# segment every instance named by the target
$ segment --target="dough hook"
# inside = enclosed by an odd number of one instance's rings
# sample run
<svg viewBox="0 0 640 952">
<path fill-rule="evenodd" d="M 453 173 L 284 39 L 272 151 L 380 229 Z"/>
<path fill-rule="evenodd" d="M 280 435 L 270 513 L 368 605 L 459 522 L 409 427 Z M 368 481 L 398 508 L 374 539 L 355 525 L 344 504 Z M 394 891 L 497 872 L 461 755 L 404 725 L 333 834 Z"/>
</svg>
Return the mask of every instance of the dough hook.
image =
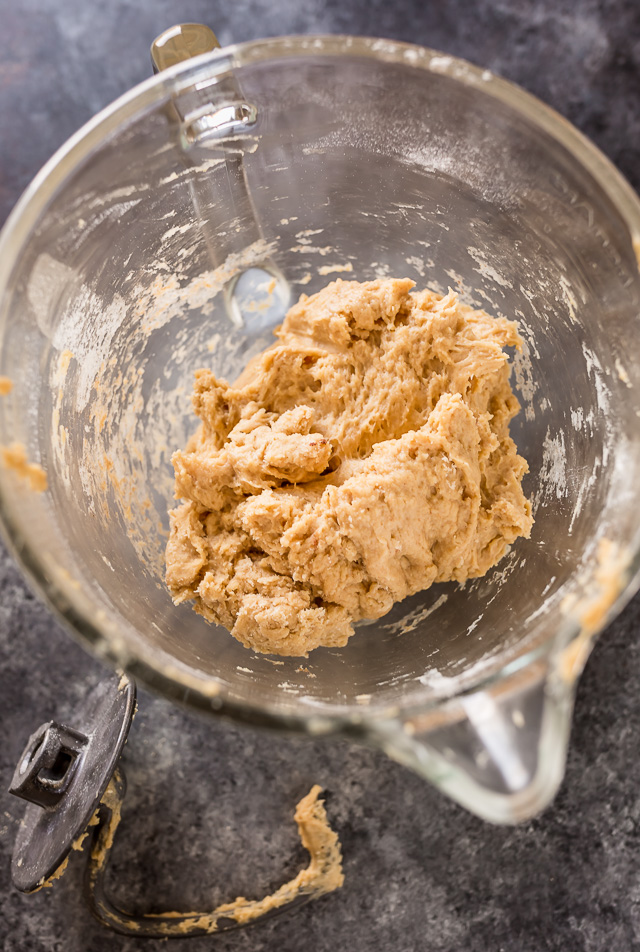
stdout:
<svg viewBox="0 0 640 952">
<path fill-rule="evenodd" d="M 106 874 L 126 791 L 126 780 L 122 766 L 117 766 L 136 708 L 135 683 L 123 674 L 116 680 L 110 678 L 100 683 L 86 699 L 76 717 L 79 726 L 72 727 L 51 721 L 44 724 L 31 736 L 21 756 L 9 792 L 29 802 L 14 845 L 11 870 L 14 886 L 28 894 L 50 885 L 63 875 L 73 851 L 83 850 L 87 855 L 84 888 L 86 901 L 96 920 L 114 932 L 139 938 L 189 937 L 237 929 L 298 907 L 343 885 L 340 848 L 337 836 L 329 827 L 317 784 L 297 806 L 295 816 L 301 839 L 311 858 L 308 866 L 270 895 L 258 900 L 237 899 L 210 911 L 133 914 L 122 909 L 106 894 Z"/>
</svg>

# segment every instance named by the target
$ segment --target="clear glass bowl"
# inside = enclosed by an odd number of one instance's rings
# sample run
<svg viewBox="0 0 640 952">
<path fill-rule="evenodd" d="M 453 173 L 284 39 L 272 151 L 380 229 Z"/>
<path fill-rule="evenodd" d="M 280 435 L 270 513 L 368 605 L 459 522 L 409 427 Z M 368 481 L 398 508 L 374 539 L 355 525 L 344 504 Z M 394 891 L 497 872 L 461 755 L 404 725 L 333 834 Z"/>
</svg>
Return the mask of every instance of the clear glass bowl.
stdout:
<svg viewBox="0 0 640 952">
<path fill-rule="evenodd" d="M 12 379 L 13 391 L 0 399 L 0 443 L 24 445 L 28 459 L 46 469 L 49 490 L 37 494 L 12 468 L 0 467 L 0 508 L 6 539 L 38 590 L 92 650 L 173 699 L 249 722 L 319 733 L 342 733 L 378 744 L 482 817 L 505 823 L 529 816 L 548 802 L 562 777 L 575 681 L 593 637 L 633 594 L 638 582 L 640 519 L 640 284 L 637 255 L 640 218 L 639 199 L 608 161 L 562 118 L 516 87 L 451 57 L 395 42 L 345 37 L 275 38 L 231 47 L 172 68 L 134 89 L 90 122 L 53 157 L 24 195 L 3 231 L 0 248 L 0 373 Z M 163 582 L 163 555 L 173 491 L 170 456 L 196 427 L 190 404 L 193 371 L 203 365 L 230 379 L 270 340 L 274 315 L 257 310 L 240 321 L 229 307 L 229 281 L 253 265 L 284 275 L 293 295 L 313 293 L 337 275 L 364 281 L 381 275 L 404 276 L 445 291 L 451 285 L 470 303 L 517 320 L 526 346 L 515 358 L 515 382 L 523 407 L 512 432 L 531 469 L 524 486 L 534 502 L 535 526 L 486 577 L 464 585 L 436 586 L 397 605 L 387 617 L 361 626 L 344 650 L 317 649 L 307 661 L 254 655 L 185 606 L 174 607 Z"/>
</svg>

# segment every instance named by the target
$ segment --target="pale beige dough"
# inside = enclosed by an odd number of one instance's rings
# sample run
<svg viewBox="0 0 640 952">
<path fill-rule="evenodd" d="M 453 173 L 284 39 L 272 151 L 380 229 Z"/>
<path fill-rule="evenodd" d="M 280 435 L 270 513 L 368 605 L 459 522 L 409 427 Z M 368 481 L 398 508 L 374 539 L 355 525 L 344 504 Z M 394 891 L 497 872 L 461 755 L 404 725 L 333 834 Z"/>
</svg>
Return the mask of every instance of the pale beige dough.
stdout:
<svg viewBox="0 0 640 952">
<path fill-rule="evenodd" d="M 257 651 L 282 655 L 305 655 L 317 646 L 344 646 L 357 619 L 382 617 L 398 601 L 437 582 L 481 576 L 494 565 L 517 537 L 530 535 L 532 511 L 520 485 L 527 466 L 509 435 L 509 423 L 520 407 L 509 385 L 510 366 L 504 346 L 521 346 L 515 323 L 464 306 L 454 293 L 412 292 L 412 281 L 396 279 L 361 283 L 336 280 L 312 297 L 302 296 L 276 332 L 277 342 L 252 361 L 232 386 L 206 370 L 197 371 L 193 404 L 202 425 L 185 450 L 174 454 L 176 497 L 184 501 L 171 515 L 166 580 L 176 603 L 194 600 L 194 609 L 210 621 L 226 626 L 239 641 Z"/>
</svg>

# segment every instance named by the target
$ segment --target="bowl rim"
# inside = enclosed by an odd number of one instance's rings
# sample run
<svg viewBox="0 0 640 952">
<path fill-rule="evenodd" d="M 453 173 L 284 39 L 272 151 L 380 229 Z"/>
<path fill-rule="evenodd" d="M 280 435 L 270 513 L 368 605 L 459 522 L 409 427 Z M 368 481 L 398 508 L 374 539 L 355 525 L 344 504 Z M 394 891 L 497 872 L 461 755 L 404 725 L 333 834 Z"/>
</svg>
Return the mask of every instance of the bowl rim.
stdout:
<svg viewBox="0 0 640 952">
<path fill-rule="evenodd" d="M 211 77 L 229 70 L 268 60 L 310 56 L 337 56 L 374 59 L 445 76 L 501 100 L 564 147 L 597 182 L 627 227 L 630 241 L 640 268 L 640 197 L 607 157 L 564 117 L 521 87 L 463 59 L 421 46 L 393 40 L 336 34 L 274 37 L 230 45 L 176 65 L 136 85 L 99 112 L 68 139 L 41 168 L 17 202 L 0 233 L 0 307 L 12 273 L 30 233 L 56 193 L 75 170 L 104 142 L 105 138 L 139 115 L 191 85 L 201 72 Z M 464 685 L 451 697 L 433 696 L 423 701 L 352 710 L 337 708 L 335 713 L 296 714 L 270 703 L 254 703 L 225 696 L 225 689 L 210 678 L 196 678 L 185 663 L 160 664 L 165 652 L 159 651 L 156 659 L 133 653 L 130 646 L 106 632 L 76 599 L 73 585 L 58 577 L 54 583 L 37 554 L 25 543 L 0 478 L 0 533 L 34 590 L 71 634 L 100 658 L 128 672 L 157 693 L 189 706 L 230 717 L 236 722 L 321 734 L 341 731 L 353 735 L 375 733 L 375 723 L 440 711 L 466 693 L 490 689 L 549 653 L 552 645 L 568 645 L 581 634 L 580 624 L 568 615 L 565 625 L 543 640 L 536 641 L 521 655 L 496 666 Z M 591 634 L 591 640 L 618 614 L 640 586 L 640 551 L 633 555 L 626 583 Z"/>
</svg>

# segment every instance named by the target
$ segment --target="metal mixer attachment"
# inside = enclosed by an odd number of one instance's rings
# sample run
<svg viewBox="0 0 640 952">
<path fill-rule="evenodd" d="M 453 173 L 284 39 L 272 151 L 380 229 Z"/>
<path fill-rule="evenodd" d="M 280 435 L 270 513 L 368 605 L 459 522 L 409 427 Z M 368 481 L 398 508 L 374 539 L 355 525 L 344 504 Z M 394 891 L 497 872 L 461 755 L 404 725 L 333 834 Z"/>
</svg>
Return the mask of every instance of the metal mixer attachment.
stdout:
<svg viewBox="0 0 640 952">
<path fill-rule="evenodd" d="M 252 924 L 299 906 L 338 887 L 342 883 L 341 856 L 337 838 L 328 826 L 322 803 L 317 799 L 320 788 L 316 786 L 298 806 L 296 817 L 302 842 L 311 854 L 311 864 L 272 895 L 260 900 L 239 899 L 205 912 L 177 912 L 132 914 L 118 907 L 106 894 L 105 878 L 126 790 L 124 770 L 118 763 L 136 708 L 136 685 L 124 674 L 117 680 L 110 678 L 98 684 L 83 704 L 74 727 L 47 721 L 31 736 L 21 756 L 9 792 L 29 802 L 15 842 L 12 860 L 12 883 L 24 893 L 32 893 L 62 877 L 74 850 L 88 853 L 84 884 L 87 904 L 100 923 L 117 933 L 138 937 L 161 938 L 206 935 Z M 307 807 L 307 819 L 299 815 L 302 803 Z"/>
</svg>

